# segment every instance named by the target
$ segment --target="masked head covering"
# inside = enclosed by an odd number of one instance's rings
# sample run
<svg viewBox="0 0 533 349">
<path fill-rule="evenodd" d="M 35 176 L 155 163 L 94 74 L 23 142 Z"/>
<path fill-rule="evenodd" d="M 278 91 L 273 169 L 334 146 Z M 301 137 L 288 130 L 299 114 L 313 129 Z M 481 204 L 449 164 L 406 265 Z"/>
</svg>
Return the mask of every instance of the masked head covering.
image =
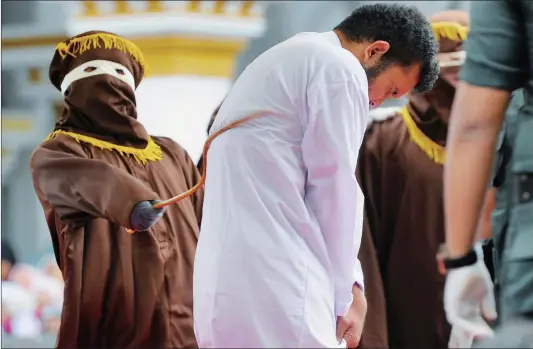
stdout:
<svg viewBox="0 0 533 349">
<path fill-rule="evenodd" d="M 452 10 L 436 13 L 431 19 L 432 28 L 440 44 L 439 62 L 442 73 L 451 68 L 458 70 L 460 66 L 464 63 L 466 56 L 463 45 L 466 40 L 469 29 L 469 18 L 467 12 Z"/>
<path fill-rule="evenodd" d="M 448 121 L 455 94 L 455 84 L 457 80 L 457 74 L 466 57 L 463 45 L 467 37 L 468 29 L 468 13 L 460 11 L 444 11 L 433 16 L 431 20 L 433 30 L 440 44 L 439 62 L 440 66 L 440 75 L 433 89 L 423 94 L 411 94 L 409 98 L 409 104 L 400 111 L 409 132 L 411 141 L 418 145 L 428 156 L 433 161 L 442 165 L 445 161 L 445 145 L 448 127 Z"/>
<path fill-rule="evenodd" d="M 121 146 L 143 149 L 149 145 L 149 137 L 145 129 L 137 120 L 135 90 L 142 80 L 146 68 L 144 59 L 140 50 L 133 42 L 111 33 L 99 31 L 91 31 L 76 36 L 58 44 L 50 66 L 49 75 L 52 84 L 64 95 L 65 109 L 54 129 L 90 137 L 99 140 Z"/>
<path fill-rule="evenodd" d="M 433 30 L 440 44 L 439 62 L 441 71 L 440 76 L 433 89 L 422 95 L 412 95 L 410 101 L 417 113 L 423 121 L 430 121 L 438 118 L 446 123 L 450 113 L 454 98 L 458 72 L 467 57 L 463 45 L 466 40 L 469 27 L 469 22 L 468 13 L 461 11 L 452 10 L 437 13 L 431 19 Z"/>
</svg>

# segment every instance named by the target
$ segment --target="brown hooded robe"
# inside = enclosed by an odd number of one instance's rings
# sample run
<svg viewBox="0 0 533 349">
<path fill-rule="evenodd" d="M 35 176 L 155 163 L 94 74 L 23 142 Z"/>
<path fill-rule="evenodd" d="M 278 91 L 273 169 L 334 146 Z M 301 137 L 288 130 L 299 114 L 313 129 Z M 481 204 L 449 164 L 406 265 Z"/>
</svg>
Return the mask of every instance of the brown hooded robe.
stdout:
<svg viewBox="0 0 533 349">
<path fill-rule="evenodd" d="M 360 348 L 447 348 L 450 329 L 445 318 L 442 300 L 444 283 L 444 277 L 439 274 L 435 257 L 444 238 L 442 182 L 443 166 L 434 162 L 419 146 L 411 141 L 409 132 L 401 115 L 393 114 L 392 118 L 372 124 L 366 135 L 360 156 L 357 175 L 365 198 L 365 218 L 362 244 L 359 255 L 365 277 L 365 290 L 368 300 L 368 311 Z M 445 132 L 441 135 L 445 140 Z M 440 123 L 434 127 L 439 128 Z"/>
<path fill-rule="evenodd" d="M 185 191 L 193 186 L 200 178 L 195 165 L 181 147 L 168 138 L 148 136 L 144 128 L 136 119 L 135 94 L 127 84 L 110 75 L 102 74 L 74 81 L 64 95 L 66 107 L 52 135 L 33 152 L 31 167 L 35 189 L 43 207 L 50 231 L 57 261 L 61 269 L 65 284 L 63 311 L 57 344 L 57 348 L 167 348 L 171 347 L 190 348 L 197 347 L 194 335 L 192 313 L 192 282 L 194 255 L 199 232 L 203 195 L 202 191 L 168 208 L 167 213 L 148 230 L 129 235 L 130 215 L 135 203 L 146 200 L 165 199 Z M 80 64 L 94 60 L 107 60 L 122 64 L 134 74 L 136 87 L 140 82 L 144 73 L 142 55 L 132 43 L 112 34 L 90 31 L 59 45 L 50 67 L 50 79 L 58 89 L 66 74 Z"/>
<path fill-rule="evenodd" d="M 448 82 L 440 78 L 432 90 L 423 96 L 411 97 L 409 104 L 404 108 L 388 111 L 387 115 L 379 115 L 370 126 L 365 136 L 358 160 L 357 177 L 365 198 L 365 216 L 362 243 L 359 255 L 365 277 L 365 291 L 368 301 L 368 308 L 364 330 L 359 348 L 447 348 L 451 328 L 446 319 L 443 305 L 444 277 L 439 273 L 436 256 L 444 239 L 443 172 L 447 126 L 439 116 L 439 112 L 451 109 L 455 90 Z M 449 11 L 441 14 L 445 26 L 433 26 L 440 41 L 441 53 L 460 51 L 466 33 L 455 31 L 456 26 L 447 27 L 450 22 L 467 25 L 464 21 L 454 17 L 467 18 L 465 12 Z"/>
</svg>

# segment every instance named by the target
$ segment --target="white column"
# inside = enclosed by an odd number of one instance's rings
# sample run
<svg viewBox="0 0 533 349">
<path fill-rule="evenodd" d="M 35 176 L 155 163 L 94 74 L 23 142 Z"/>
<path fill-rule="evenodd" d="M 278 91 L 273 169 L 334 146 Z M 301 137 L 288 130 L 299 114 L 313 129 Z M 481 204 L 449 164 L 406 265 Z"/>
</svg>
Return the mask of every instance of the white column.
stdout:
<svg viewBox="0 0 533 349">
<path fill-rule="evenodd" d="M 169 137 L 184 147 L 195 163 L 200 158 L 203 146 L 206 139 L 206 127 L 213 112 L 224 98 L 230 86 L 230 81 L 226 78 L 191 76 L 166 76 L 148 78 L 141 83 L 136 93 L 138 110 L 138 118 L 144 125 L 151 135 Z"/>
<path fill-rule="evenodd" d="M 44 253 L 52 252 L 51 240 L 43 209 L 35 193 L 29 164 L 31 155 L 35 147 L 44 140 L 48 132 L 53 129 L 53 100 L 44 99 L 38 94 L 33 102 L 33 108 L 27 111 L 29 116 L 33 117 L 33 129 L 27 134 L 20 133 L 19 137 L 21 141 L 14 145 L 16 158 L 13 169 L 10 174 L 8 187 L 3 189 L 7 191 L 6 201 L 2 202 L 2 209 L 3 217 L 6 221 L 2 226 L 3 230 L 2 235 L 12 243 L 18 258 L 21 262 L 30 263 L 36 263 Z"/>
<path fill-rule="evenodd" d="M 19 261 L 26 263 L 36 263 L 45 251 L 46 253 L 51 246 L 49 233 L 42 207 L 33 189 L 33 185 L 29 165 L 29 161 L 32 150 L 26 149 L 18 153 L 19 160 L 17 164 L 16 175 L 12 176 L 11 180 L 7 189 L 7 202 L 3 202 L 2 209 L 4 217 L 7 221 L 5 225 L 8 231 L 2 231 L 2 235 L 9 240 L 12 244 Z"/>
</svg>

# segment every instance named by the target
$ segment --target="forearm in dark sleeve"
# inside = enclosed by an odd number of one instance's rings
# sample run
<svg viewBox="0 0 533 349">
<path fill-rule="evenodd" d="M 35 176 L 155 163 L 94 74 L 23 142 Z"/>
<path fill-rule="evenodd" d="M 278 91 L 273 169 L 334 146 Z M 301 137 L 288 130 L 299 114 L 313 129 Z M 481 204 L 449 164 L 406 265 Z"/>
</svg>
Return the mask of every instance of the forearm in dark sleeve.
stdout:
<svg viewBox="0 0 533 349">
<path fill-rule="evenodd" d="M 64 220 L 71 216 L 77 216 L 75 212 L 82 212 L 91 216 L 104 218 L 122 226 L 129 227 L 130 223 L 130 215 L 133 208 L 140 201 L 158 199 L 157 195 L 147 186 L 122 169 L 110 165 L 99 160 L 85 158 L 78 154 L 49 149 L 42 146 L 34 152 L 31 161 L 31 167 L 34 184 L 45 198 L 54 208 L 57 214 Z"/>
</svg>

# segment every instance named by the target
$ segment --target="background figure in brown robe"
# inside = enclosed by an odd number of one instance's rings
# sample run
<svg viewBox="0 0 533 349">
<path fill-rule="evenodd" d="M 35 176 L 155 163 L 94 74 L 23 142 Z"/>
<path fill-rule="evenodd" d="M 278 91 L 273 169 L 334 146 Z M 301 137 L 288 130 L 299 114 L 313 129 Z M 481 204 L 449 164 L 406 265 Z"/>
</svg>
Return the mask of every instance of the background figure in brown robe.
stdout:
<svg viewBox="0 0 533 349">
<path fill-rule="evenodd" d="M 440 40 L 441 75 L 433 90 L 423 95 L 412 95 L 407 106 L 401 109 L 373 111 L 376 118 L 366 134 L 360 154 L 357 172 L 358 179 L 365 197 L 365 219 L 362 244 L 359 256 L 365 276 L 365 292 L 368 298 L 368 311 L 360 348 L 447 348 L 450 331 L 442 305 L 444 278 L 438 271 L 436 257 L 440 244 L 444 242 L 444 228 L 442 182 L 448 120 L 454 96 L 459 67 L 464 59 L 461 52 L 468 28 L 468 17 L 466 13 L 457 11 L 447 11 L 435 15 L 432 21 L 435 33 Z"/>
<path fill-rule="evenodd" d="M 110 33 L 88 32 L 59 44 L 50 66 L 50 78 L 53 85 L 63 92 L 66 107 L 52 134 L 35 151 L 30 162 L 35 189 L 43 207 L 49 227 L 57 261 L 65 282 L 64 301 L 57 348 L 143 348 L 196 347 L 192 316 L 192 269 L 201 218 L 202 191 L 170 207 L 163 216 L 150 206 L 154 200 L 165 199 L 187 190 L 198 181 L 199 175 L 195 165 L 180 146 L 168 138 L 150 137 L 137 119 L 135 90 L 144 75 L 144 61 L 141 52 L 133 43 Z M 127 228 L 143 230 L 129 236 Z"/>
<path fill-rule="evenodd" d="M 216 116 L 221 106 L 220 104 L 214 111 L 209 121 L 207 128 L 207 134 L 209 135 L 210 130 L 214 122 Z M 203 154 L 198 161 L 197 163 L 197 167 L 200 173 L 203 173 Z"/>
</svg>

